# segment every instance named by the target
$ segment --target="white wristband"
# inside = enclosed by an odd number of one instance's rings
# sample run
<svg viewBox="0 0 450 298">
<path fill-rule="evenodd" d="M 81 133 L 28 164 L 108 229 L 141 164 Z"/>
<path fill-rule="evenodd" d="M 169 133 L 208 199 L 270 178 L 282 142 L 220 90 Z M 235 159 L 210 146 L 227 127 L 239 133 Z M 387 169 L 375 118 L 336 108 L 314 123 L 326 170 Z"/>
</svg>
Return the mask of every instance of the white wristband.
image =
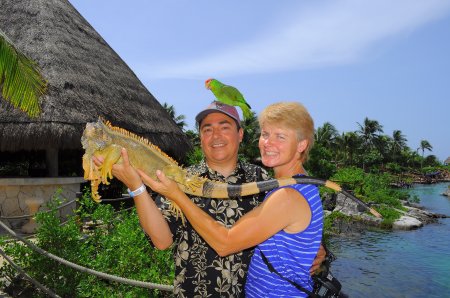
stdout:
<svg viewBox="0 0 450 298">
<path fill-rule="evenodd" d="M 132 198 L 137 196 L 145 192 L 146 191 L 146 187 L 143 183 L 140 187 L 133 191 L 132 191 L 128 188 L 127 190 L 129 194 Z"/>
</svg>

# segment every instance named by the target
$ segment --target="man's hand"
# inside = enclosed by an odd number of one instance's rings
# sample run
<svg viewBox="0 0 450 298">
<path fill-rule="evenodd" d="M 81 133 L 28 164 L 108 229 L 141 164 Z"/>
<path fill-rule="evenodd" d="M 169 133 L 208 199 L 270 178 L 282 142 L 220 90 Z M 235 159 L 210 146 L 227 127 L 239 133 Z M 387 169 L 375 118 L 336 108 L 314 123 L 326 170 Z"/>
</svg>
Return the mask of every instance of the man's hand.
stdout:
<svg viewBox="0 0 450 298">
<path fill-rule="evenodd" d="M 322 244 L 321 244 L 319 248 L 318 252 L 314 260 L 310 269 L 310 274 L 313 275 L 320 267 L 320 266 L 325 259 L 326 255 L 326 251 Z"/>
<path fill-rule="evenodd" d="M 112 166 L 112 172 L 113 176 L 125 184 L 129 189 L 134 190 L 142 185 L 142 180 L 137 172 L 130 163 L 126 149 L 123 147 L 121 153 L 123 161 L 121 163 L 117 163 Z M 103 158 L 94 156 L 93 161 L 96 166 L 99 167 L 103 164 Z"/>
</svg>

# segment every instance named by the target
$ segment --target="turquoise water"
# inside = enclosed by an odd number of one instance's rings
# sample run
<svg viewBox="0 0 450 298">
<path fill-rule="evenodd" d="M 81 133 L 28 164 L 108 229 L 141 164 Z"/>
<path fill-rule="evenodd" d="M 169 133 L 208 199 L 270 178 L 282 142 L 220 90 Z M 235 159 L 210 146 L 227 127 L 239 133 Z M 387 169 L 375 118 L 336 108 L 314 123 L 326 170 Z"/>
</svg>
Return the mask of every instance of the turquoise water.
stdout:
<svg viewBox="0 0 450 298">
<path fill-rule="evenodd" d="M 434 224 L 429 224 L 419 229 L 410 231 L 376 232 L 366 232 L 358 236 L 332 239 L 330 245 L 331 251 L 337 256 L 337 260 L 332 263 L 332 271 L 341 282 L 345 293 L 352 297 L 450 297 L 450 218 L 445 218 Z M 450 215 L 450 198 L 441 195 L 450 183 L 440 183 L 432 185 L 417 185 L 409 191 L 418 196 L 421 200 L 420 204 L 436 213 Z"/>
</svg>

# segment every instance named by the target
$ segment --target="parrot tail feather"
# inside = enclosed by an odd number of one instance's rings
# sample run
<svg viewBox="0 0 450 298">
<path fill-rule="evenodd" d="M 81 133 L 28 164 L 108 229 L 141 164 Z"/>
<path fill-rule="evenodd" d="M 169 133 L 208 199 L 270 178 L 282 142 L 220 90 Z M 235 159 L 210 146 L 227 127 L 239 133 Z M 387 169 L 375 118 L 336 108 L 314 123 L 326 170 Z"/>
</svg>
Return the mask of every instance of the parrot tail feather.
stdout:
<svg viewBox="0 0 450 298">
<path fill-rule="evenodd" d="M 252 117 L 252 113 L 250 109 L 250 106 L 247 104 L 242 106 L 241 107 L 243 113 L 244 119 L 250 119 Z"/>
</svg>

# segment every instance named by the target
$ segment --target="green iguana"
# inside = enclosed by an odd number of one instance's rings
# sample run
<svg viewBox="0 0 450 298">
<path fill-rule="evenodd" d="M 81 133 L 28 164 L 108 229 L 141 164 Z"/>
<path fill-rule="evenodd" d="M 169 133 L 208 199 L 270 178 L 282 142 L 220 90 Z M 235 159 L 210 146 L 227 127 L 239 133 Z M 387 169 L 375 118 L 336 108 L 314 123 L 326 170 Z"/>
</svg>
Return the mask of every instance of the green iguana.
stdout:
<svg viewBox="0 0 450 298">
<path fill-rule="evenodd" d="M 87 123 L 81 139 L 82 145 L 85 150 L 83 158 L 84 179 L 91 181 L 92 197 L 96 202 L 100 202 L 100 197 L 98 189 L 100 183 L 109 184 L 108 179 L 112 179 L 112 165 L 122 162 L 121 153 L 121 147 L 126 148 L 131 166 L 142 170 L 153 179 L 157 179 L 156 170 L 162 170 L 166 176 L 174 180 L 183 192 L 199 197 L 222 199 L 235 198 L 264 192 L 282 186 L 300 183 L 307 184 L 323 185 L 336 191 L 343 193 L 378 217 L 382 216 L 366 204 L 344 190 L 337 184 L 328 180 L 304 176 L 247 183 L 240 185 L 230 185 L 226 183 L 214 181 L 190 174 L 175 161 L 146 139 L 121 128 L 112 126 L 109 122 L 104 122 L 100 119 L 96 122 Z M 104 157 L 102 168 L 97 168 L 92 159 L 94 155 Z M 174 205 L 177 214 L 181 213 Z"/>
</svg>

